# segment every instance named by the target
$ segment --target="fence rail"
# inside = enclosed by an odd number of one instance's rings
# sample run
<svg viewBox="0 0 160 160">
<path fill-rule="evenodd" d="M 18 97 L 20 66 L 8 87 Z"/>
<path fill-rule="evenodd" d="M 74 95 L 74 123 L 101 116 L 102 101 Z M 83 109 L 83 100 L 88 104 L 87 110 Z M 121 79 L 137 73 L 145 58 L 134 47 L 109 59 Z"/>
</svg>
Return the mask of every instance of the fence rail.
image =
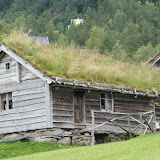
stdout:
<svg viewBox="0 0 160 160">
<path fill-rule="evenodd" d="M 97 111 L 91 110 L 92 122 L 92 135 L 91 133 L 92 139 L 92 143 L 90 144 L 94 145 L 95 143 L 95 131 L 104 126 L 111 125 L 118 127 L 120 129 L 128 134 L 130 138 L 135 134 L 135 132 L 139 134 L 145 134 L 148 132 L 154 132 L 153 125 L 154 112 L 152 111 L 140 113 L 119 113 L 115 112 Z M 97 117 L 103 119 L 103 122 L 99 124 L 99 123 L 96 122 Z M 121 122 L 122 121 L 124 122 Z"/>
</svg>

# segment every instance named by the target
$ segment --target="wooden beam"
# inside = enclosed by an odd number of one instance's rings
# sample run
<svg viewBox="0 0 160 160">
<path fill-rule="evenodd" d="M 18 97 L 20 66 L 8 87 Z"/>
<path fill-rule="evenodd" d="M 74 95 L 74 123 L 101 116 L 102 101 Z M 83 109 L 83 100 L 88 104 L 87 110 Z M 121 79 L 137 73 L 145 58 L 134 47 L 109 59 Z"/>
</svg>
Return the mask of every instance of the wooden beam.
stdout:
<svg viewBox="0 0 160 160">
<path fill-rule="evenodd" d="M 47 122 L 47 127 L 50 128 L 53 126 L 53 122 L 52 124 L 53 120 L 53 116 L 52 103 L 52 91 L 49 85 L 49 84 L 46 83 L 45 86 L 45 95 L 46 99 L 45 97 L 46 101 L 46 107 L 47 119 L 46 124 Z"/>
<path fill-rule="evenodd" d="M 16 62 L 16 69 L 17 79 L 17 83 L 20 83 L 20 66 L 18 62 Z"/>
<path fill-rule="evenodd" d="M 132 138 L 131 131 L 130 116 L 130 114 L 128 114 L 128 121 L 129 133 L 129 138 L 131 139 Z"/>
<path fill-rule="evenodd" d="M 92 137 L 91 141 L 91 145 L 94 145 L 95 143 L 94 129 L 94 125 L 95 121 L 94 123 L 95 119 L 94 116 L 94 112 L 95 111 L 91 110 L 92 120 L 92 128 L 91 139 Z"/>
</svg>

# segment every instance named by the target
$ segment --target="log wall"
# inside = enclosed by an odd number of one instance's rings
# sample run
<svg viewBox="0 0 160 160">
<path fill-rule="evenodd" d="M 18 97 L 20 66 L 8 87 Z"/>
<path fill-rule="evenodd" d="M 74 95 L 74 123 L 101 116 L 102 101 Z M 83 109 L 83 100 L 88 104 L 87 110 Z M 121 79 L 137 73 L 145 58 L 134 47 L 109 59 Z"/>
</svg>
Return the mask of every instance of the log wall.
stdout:
<svg viewBox="0 0 160 160">
<path fill-rule="evenodd" d="M 66 88 L 54 87 L 52 88 L 53 108 L 53 125 L 54 127 L 65 128 L 78 128 L 76 123 L 74 123 L 74 90 L 72 89 Z M 115 93 L 113 94 L 114 100 L 114 112 L 127 113 L 137 113 L 141 112 L 154 111 L 154 99 L 146 97 L 136 97 L 133 95 L 126 95 Z M 84 110 L 85 108 L 84 117 L 84 123 L 86 128 L 90 129 L 91 127 L 92 118 L 91 114 L 91 110 L 100 111 L 100 100 L 101 92 L 99 91 L 90 91 L 92 92 L 85 91 L 85 97 Z M 105 120 L 101 117 L 95 117 L 95 122 L 96 124 L 100 124 L 104 122 Z M 113 115 L 108 112 L 107 112 L 108 118 L 113 118 Z M 122 120 L 118 122 L 120 123 L 124 123 L 124 125 L 127 125 L 125 121 L 123 120 Z"/>
<path fill-rule="evenodd" d="M 142 97 L 138 96 L 136 97 L 133 95 L 128 95 L 117 93 L 113 93 L 114 105 L 113 111 L 115 112 L 124 113 L 137 113 L 141 112 L 154 111 L 154 99 L 152 98 L 146 97 Z M 96 111 L 100 111 L 100 100 L 101 92 L 97 91 L 91 91 L 90 93 L 86 92 L 85 106 L 86 110 L 86 124 L 87 128 L 91 129 L 91 124 L 92 120 L 91 111 L 92 109 Z M 101 117 L 95 116 L 95 124 L 100 124 L 106 121 L 105 120 L 105 119 Z M 109 112 L 105 113 L 101 113 L 101 115 L 106 116 L 108 115 L 109 116 L 105 118 L 113 119 L 111 118 L 116 118 Z M 126 121 L 124 120 L 118 120 L 118 123 L 123 125 L 126 126 L 128 125 Z M 111 124 L 112 127 L 108 130 L 113 130 L 113 125 Z M 115 126 L 114 125 L 115 130 L 119 131 L 118 130 L 118 127 L 117 130 Z M 109 127 L 105 128 L 108 129 Z"/>
<path fill-rule="evenodd" d="M 128 113 L 136 113 L 141 112 L 154 111 L 154 99 L 152 98 L 147 97 L 143 97 L 131 95 L 126 95 L 118 93 L 114 93 L 114 110 L 115 112 Z"/>
<path fill-rule="evenodd" d="M 74 106 L 73 99 L 74 93 L 73 89 L 61 88 L 52 88 L 53 106 L 53 127 L 68 128 L 74 128 Z"/>
</svg>

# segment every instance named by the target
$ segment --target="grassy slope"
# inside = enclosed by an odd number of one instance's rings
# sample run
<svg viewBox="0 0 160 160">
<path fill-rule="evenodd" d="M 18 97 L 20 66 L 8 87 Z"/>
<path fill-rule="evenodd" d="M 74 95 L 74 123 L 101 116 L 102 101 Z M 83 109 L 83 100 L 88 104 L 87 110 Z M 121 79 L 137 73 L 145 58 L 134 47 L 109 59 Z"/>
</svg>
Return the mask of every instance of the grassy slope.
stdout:
<svg viewBox="0 0 160 160">
<path fill-rule="evenodd" d="M 13 157 L 26 155 L 35 153 L 51 151 L 52 150 L 56 150 L 65 149 L 73 147 L 74 146 L 68 145 L 63 145 L 55 144 L 47 142 L 38 143 L 36 142 L 24 142 L 20 143 L 0 143 L 0 159 Z"/>
<path fill-rule="evenodd" d="M 68 149 L 47 152 L 29 155 L 27 156 L 12 158 L 12 160 L 24 160 L 28 159 L 39 160 L 86 160 L 159 160 L 160 158 L 160 133 L 154 133 L 156 134 L 148 135 L 143 135 L 133 139 L 127 141 L 105 144 L 93 146 L 83 147 Z"/>
<path fill-rule="evenodd" d="M 72 48 L 61 49 L 54 46 L 47 47 L 43 46 L 37 45 L 32 44 L 30 40 L 18 33 L 14 33 L 16 34 L 12 34 L 12 38 L 4 40 L 4 42 L 10 49 L 14 51 L 22 57 L 27 60 L 32 64 L 38 69 L 47 75 L 50 75 L 64 78 L 81 80 L 83 81 L 87 81 L 95 83 L 104 83 L 106 84 L 124 86 L 130 88 L 135 88 L 143 90 L 150 90 L 155 91 L 160 88 L 160 71 L 157 69 L 149 69 L 141 65 L 137 65 L 125 62 L 116 61 L 110 58 L 105 56 L 98 53 L 91 53 L 85 50 Z"/>
</svg>

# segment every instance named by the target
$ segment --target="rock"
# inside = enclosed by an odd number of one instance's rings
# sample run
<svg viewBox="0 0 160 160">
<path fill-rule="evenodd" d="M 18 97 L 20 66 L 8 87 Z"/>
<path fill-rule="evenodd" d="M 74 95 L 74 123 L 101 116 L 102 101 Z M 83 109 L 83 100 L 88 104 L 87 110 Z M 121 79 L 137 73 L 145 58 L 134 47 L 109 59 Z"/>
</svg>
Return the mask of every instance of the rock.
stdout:
<svg viewBox="0 0 160 160">
<path fill-rule="evenodd" d="M 21 136 L 20 135 L 20 134 L 13 133 L 15 134 L 10 134 L 6 135 L 3 137 L 5 140 L 9 139 L 13 139 Z"/>
<path fill-rule="evenodd" d="M 64 136 L 71 136 L 72 134 L 72 132 L 64 132 Z"/>
<path fill-rule="evenodd" d="M 69 137 L 65 137 L 63 138 L 57 142 L 61 144 L 66 144 L 67 145 L 71 144 L 71 138 Z"/>
<path fill-rule="evenodd" d="M 34 133 L 30 133 L 22 134 L 23 135 L 14 133 L 13 134 L 9 134 L 4 136 L 3 139 L 0 140 L 0 142 L 12 142 L 27 141 L 33 141 L 34 139 L 35 134 Z"/>
<path fill-rule="evenodd" d="M 45 137 L 35 137 L 34 141 L 37 142 L 49 142 L 56 143 L 57 141 L 57 139 Z"/>
<path fill-rule="evenodd" d="M 65 135 L 65 131 L 61 129 L 54 129 L 50 130 L 52 129 L 46 130 L 48 129 L 44 130 L 44 129 L 36 132 L 39 137 L 44 136 L 59 136 L 63 137 Z"/>
<path fill-rule="evenodd" d="M 80 130 L 78 129 L 74 129 L 76 130 L 73 130 L 72 134 L 73 132 L 73 135 L 80 135 Z"/>
</svg>

